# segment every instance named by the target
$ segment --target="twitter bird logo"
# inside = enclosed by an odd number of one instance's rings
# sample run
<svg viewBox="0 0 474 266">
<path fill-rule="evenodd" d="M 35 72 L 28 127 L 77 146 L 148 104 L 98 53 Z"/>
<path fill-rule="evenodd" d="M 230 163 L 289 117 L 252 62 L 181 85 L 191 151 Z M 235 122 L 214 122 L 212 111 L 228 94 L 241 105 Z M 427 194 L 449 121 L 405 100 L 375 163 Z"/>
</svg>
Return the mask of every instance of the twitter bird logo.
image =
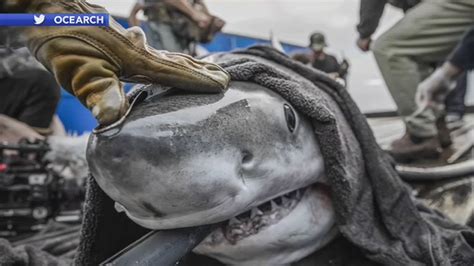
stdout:
<svg viewBox="0 0 474 266">
<path fill-rule="evenodd" d="M 42 14 L 40 15 L 34 15 L 34 24 L 37 25 L 41 25 L 45 20 L 45 16 Z"/>
</svg>

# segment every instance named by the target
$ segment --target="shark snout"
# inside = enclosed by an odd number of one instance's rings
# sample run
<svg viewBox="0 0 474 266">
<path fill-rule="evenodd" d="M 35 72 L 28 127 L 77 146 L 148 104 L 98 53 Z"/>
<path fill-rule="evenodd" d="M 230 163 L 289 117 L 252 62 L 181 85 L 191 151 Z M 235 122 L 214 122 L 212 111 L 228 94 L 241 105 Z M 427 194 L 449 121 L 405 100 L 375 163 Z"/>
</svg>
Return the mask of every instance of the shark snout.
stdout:
<svg viewBox="0 0 474 266">
<path fill-rule="evenodd" d="M 249 149 L 228 145 L 219 141 L 216 135 L 209 139 L 188 134 L 195 131 L 187 129 L 184 125 L 176 124 L 172 126 L 156 121 L 153 123 L 154 129 L 145 134 L 141 134 L 145 129 L 134 129 L 124 128 L 119 136 L 107 140 L 96 137 L 101 148 L 95 148 L 90 157 L 96 158 L 90 163 L 97 180 L 106 188 L 109 195 L 134 217 L 160 219 L 164 219 L 191 214 L 202 211 L 220 208 L 228 202 L 233 201 L 246 190 L 244 175 L 255 168 L 254 153 Z"/>
<path fill-rule="evenodd" d="M 299 116 L 291 105 L 276 94 L 263 88 L 256 89 L 247 83 L 232 83 L 228 91 L 223 94 L 196 95 L 174 94 L 157 98 L 150 98 L 135 106 L 117 134 L 96 134 L 91 137 L 88 150 L 88 158 L 91 170 L 99 185 L 134 222 L 151 229 L 162 229 L 200 225 L 227 220 L 275 197 L 307 186 L 318 181 L 324 170 L 322 158 L 310 123 Z"/>
</svg>

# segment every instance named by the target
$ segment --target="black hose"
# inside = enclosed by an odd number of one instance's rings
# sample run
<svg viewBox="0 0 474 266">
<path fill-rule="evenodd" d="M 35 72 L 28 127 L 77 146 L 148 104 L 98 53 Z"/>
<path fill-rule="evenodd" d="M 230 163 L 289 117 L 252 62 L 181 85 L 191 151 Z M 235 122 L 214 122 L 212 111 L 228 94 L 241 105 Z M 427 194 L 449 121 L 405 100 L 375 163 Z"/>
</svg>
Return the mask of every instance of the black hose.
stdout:
<svg viewBox="0 0 474 266">
<path fill-rule="evenodd" d="M 101 266 L 128 265 L 149 265 L 172 266 L 178 265 L 177 263 L 215 229 L 220 225 L 216 224 L 214 225 L 205 225 L 197 227 L 158 231 L 152 231 L 113 256 L 100 264 Z"/>
</svg>

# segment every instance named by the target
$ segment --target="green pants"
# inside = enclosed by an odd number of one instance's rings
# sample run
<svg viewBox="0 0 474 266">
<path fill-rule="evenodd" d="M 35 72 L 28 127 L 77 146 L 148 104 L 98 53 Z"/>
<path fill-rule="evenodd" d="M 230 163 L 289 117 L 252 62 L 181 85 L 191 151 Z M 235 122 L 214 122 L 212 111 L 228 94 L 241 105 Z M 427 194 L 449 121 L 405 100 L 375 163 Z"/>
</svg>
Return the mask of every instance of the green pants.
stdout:
<svg viewBox="0 0 474 266">
<path fill-rule="evenodd" d="M 171 25 L 161 22 L 149 21 L 146 28 L 145 32 L 147 36 L 147 40 L 150 45 L 154 48 L 158 50 L 165 50 L 171 52 L 187 53 L 187 48 L 186 41 L 179 38 L 173 31 Z"/>
<path fill-rule="evenodd" d="M 418 84 L 427 77 L 437 63 L 443 62 L 459 41 L 466 30 L 474 24 L 474 0 L 424 0 L 419 5 L 408 11 L 402 19 L 375 41 L 372 49 L 378 65 L 389 90 L 398 108 L 399 114 L 404 117 L 408 132 L 419 137 L 430 137 L 437 134 L 435 123 L 436 117 L 435 113 L 429 110 L 416 112 L 415 94 Z"/>
</svg>

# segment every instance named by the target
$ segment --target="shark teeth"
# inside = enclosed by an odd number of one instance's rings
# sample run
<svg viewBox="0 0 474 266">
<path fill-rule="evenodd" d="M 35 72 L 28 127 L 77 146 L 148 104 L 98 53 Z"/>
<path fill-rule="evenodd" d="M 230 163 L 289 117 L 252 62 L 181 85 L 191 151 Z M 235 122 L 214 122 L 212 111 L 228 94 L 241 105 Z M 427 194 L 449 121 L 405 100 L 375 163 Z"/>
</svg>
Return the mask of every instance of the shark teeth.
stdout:
<svg viewBox="0 0 474 266">
<path fill-rule="evenodd" d="M 287 206 L 291 203 L 289 198 L 288 198 L 284 196 L 282 198 L 282 202 L 284 206 Z"/>
<path fill-rule="evenodd" d="M 236 225 L 241 223 L 239 219 L 238 221 L 238 219 L 234 217 L 229 220 L 229 225 Z"/>
<path fill-rule="evenodd" d="M 276 223 L 291 212 L 296 206 L 305 192 L 306 188 L 299 189 L 273 199 L 258 206 L 253 208 L 249 211 L 242 213 L 237 216 L 230 219 L 227 224 L 222 229 L 224 236 L 231 244 L 235 244 L 239 240 L 251 235 L 256 234 L 263 228 Z"/>
<path fill-rule="evenodd" d="M 271 201 L 271 206 L 272 210 L 275 210 L 279 208 L 278 204 L 274 201 L 272 199 Z"/>
<path fill-rule="evenodd" d="M 300 190 L 296 190 L 296 192 L 295 197 L 300 199 L 301 197 L 301 191 Z"/>
<path fill-rule="evenodd" d="M 252 218 L 256 218 L 254 217 L 259 216 L 263 215 L 263 212 L 261 211 L 257 208 L 253 208 L 251 211 L 251 215 L 249 216 Z"/>
</svg>

